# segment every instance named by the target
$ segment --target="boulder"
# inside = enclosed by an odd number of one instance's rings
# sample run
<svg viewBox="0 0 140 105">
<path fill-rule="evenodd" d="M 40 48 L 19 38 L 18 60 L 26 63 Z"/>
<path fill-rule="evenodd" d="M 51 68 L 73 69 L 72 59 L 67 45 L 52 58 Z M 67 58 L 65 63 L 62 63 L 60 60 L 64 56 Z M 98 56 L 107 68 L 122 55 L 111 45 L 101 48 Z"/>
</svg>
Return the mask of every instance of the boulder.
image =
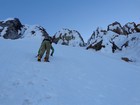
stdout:
<svg viewBox="0 0 140 105">
<path fill-rule="evenodd" d="M 121 59 L 126 62 L 132 62 L 134 61 L 126 57 L 122 57 Z"/>
</svg>

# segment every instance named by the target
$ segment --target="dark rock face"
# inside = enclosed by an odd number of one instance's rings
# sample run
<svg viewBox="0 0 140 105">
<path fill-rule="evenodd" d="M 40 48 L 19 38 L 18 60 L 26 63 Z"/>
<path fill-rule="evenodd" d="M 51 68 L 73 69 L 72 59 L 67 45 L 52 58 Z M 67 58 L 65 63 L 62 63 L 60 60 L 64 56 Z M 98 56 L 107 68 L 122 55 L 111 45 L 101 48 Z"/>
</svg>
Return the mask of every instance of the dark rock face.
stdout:
<svg viewBox="0 0 140 105">
<path fill-rule="evenodd" d="M 6 39 L 17 39 L 21 37 L 21 32 L 20 34 L 21 29 L 23 26 L 19 20 L 18 18 L 16 18 L 9 20 L 0 22 L 0 25 L 1 29 L 0 27 L 1 36 L 2 36 Z"/>
<path fill-rule="evenodd" d="M 91 48 L 96 50 L 97 51 L 101 50 L 102 47 L 106 47 L 103 45 L 102 44 L 103 40 L 100 41 L 96 43 L 97 42 L 93 42 L 96 44 L 91 44 L 86 48 L 87 50 Z"/>
<path fill-rule="evenodd" d="M 139 34 L 140 35 L 138 32 L 140 32 L 140 24 L 136 25 L 134 22 L 130 22 L 126 24 L 122 27 L 120 23 L 116 22 L 115 22 L 111 24 L 110 24 L 107 29 L 107 31 L 105 30 L 103 30 L 99 28 L 96 29 L 93 33 L 89 39 L 87 43 L 87 49 L 94 49 L 96 51 L 103 50 L 101 51 L 106 51 L 114 53 L 118 50 L 118 51 L 122 51 L 120 50 L 127 48 L 125 47 L 130 47 L 135 44 L 140 42 Z M 134 33 L 136 34 L 133 34 Z"/>
<path fill-rule="evenodd" d="M 135 32 L 140 32 L 140 24 L 138 24 L 135 29 L 137 31 Z"/>
</svg>

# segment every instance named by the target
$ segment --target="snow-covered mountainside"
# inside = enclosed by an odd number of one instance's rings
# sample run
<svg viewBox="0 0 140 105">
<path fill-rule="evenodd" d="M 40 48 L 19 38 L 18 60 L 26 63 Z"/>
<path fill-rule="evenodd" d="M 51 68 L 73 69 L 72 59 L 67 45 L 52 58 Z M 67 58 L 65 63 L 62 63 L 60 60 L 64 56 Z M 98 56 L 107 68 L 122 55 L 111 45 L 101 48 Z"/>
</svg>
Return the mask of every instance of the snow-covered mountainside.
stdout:
<svg viewBox="0 0 140 105">
<path fill-rule="evenodd" d="M 0 53 L 0 105 L 140 105 L 140 62 L 127 63 L 121 60 L 120 57 L 122 53 L 121 52 L 115 53 L 111 53 L 107 54 L 99 52 L 95 52 L 90 50 L 86 50 L 82 47 L 76 47 L 64 46 L 57 44 L 53 45 L 55 50 L 53 58 L 50 55 L 50 62 L 37 62 L 36 55 L 41 43 L 41 39 L 37 37 L 26 38 L 15 40 L 6 40 L 0 37 L 0 46 L 1 44 Z M 139 49 L 135 49 L 132 53 L 136 53 L 134 52 Z"/>
<path fill-rule="evenodd" d="M 75 46 L 73 47 L 77 46 L 81 46 L 81 47 L 85 46 L 85 43 L 82 37 L 79 32 L 75 30 L 63 29 L 59 31 L 53 36 L 57 39 L 57 41 L 58 43 L 64 45 Z"/>
</svg>

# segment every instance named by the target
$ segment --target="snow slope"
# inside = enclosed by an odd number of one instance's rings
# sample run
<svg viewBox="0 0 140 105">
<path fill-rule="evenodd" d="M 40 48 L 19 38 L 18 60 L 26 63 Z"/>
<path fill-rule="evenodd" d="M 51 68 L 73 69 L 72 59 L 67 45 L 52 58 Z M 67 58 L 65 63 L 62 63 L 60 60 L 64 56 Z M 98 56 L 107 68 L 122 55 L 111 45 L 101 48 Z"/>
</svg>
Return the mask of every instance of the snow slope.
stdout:
<svg viewBox="0 0 140 105">
<path fill-rule="evenodd" d="M 42 62 L 37 62 L 35 57 L 41 42 L 41 40 L 38 36 L 33 38 L 27 38 L 16 40 L 5 40 L 0 37 L 0 46 L 1 44 L 0 53 L 0 105 L 140 105 L 140 67 L 130 63 L 127 63 L 121 60 L 116 57 L 117 59 L 114 59 L 113 55 L 107 55 L 89 50 L 85 50 L 84 48 L 80 48 L 58 45 L 53 45 L 55 49 L 54 57 L 50 57 L 50 63 Z"/>
</svg>

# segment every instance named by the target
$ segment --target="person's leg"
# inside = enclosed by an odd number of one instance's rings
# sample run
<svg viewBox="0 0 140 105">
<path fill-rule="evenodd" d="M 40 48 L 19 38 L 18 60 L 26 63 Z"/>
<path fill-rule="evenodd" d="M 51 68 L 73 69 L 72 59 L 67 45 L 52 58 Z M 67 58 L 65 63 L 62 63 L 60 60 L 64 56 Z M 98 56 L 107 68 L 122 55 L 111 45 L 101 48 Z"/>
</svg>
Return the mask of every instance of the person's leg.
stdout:
<svg viewBox="0 0 140 105">
<path fill-rule="evenodd" d="M 47 52 L 46 50 L 46 55 L 44 59 L 44 61 L 48 61 L 49 63 L 49 58 L 51 45 L 50 42 L 46 42 L 46 48 Z"/>
<path fill-rule="evenodd" d="M 41 46 L 38 53 L 38 61 L 41 61 L 42 56 L 43 56 L 46 49 L 45 40 L 41 45 Z"/>
</svg>

